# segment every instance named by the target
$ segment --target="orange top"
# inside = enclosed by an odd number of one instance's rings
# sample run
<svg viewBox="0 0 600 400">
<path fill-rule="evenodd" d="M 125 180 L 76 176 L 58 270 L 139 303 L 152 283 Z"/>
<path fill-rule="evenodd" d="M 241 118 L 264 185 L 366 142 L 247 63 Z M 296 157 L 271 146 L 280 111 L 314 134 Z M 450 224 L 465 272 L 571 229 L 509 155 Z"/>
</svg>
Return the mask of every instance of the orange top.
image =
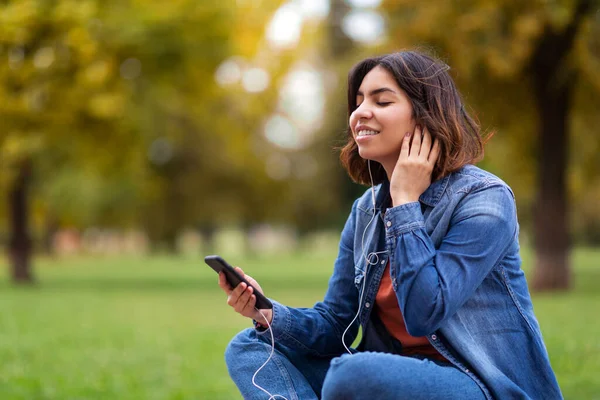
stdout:
<svg viewBox="0 0 600 400">
<path fill-rule="evenodd" d="M 383 274 L 378 292 L 376 296 L 376 310 L 380 319 L 390 334 L 402 343 L 403 355 L 413 355 L 417 354 L 426 356 L 443 361 L 447 361 L 430 343 L 426 337 L 415 337 L 410 335 L 407 331 L 405 324 L 398 302 L 396 295 L 393 289 L 390 273 L 390 265 L 389 260 Z"/>
</svg>

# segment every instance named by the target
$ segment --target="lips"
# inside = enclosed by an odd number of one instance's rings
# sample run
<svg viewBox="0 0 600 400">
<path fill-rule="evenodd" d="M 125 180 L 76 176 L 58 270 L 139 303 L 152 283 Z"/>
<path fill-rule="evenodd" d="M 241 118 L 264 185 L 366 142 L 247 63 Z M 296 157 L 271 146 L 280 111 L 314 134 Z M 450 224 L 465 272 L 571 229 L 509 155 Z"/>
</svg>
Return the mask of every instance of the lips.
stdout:
<svg viewBox="0 0 600 400">
<path fill-rule="evenodd" d="M 362 129 L 364 130 L 357 131 L 357 136 L 371 136 L 379 134 L 379 131 Z"/>
<path fill-rule="evenodd" d="M 379 134 L 380 132 L 366 125 L 360 125 L 355 128 L 357 138 L 358 137 L 365 136 L 373 136 Z"/>
</svg>

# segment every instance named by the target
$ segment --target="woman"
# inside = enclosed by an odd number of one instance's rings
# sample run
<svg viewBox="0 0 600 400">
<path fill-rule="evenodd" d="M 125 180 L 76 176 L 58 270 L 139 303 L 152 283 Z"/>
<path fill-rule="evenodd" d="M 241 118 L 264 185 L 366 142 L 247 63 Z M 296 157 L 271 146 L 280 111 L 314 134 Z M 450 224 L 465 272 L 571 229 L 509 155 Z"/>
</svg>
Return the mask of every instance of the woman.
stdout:
<svg viewBox="0 0 600 400">
<path fill-rule="evenodd" d="M 348 142 L 341 152 L 341 160 L 353 180 L 371 186 L 354 204 L 341 236 L 338 255 L 324 300 L 311 308 L 290 308 L 273 301 L 273 310 L 255 310 L 252 288 L 241 285 L 232 289 L 221 275 L 219 284 L 228 295 L 228 304 L 241 314 L 257 321 L 254 329 L 245 330 L 235 337 L 225 352 L 230 374 L 245 398 L 268 398 L 254 383 L 254 375 L 271 349 L 271 333 L 275 341 L 275 355 L 255 379 L 259 386 L 288 399 L 559 399 L 563 398 L 550 365 L 520 263 L 516 210 L 512 190 L 500 179 L 472 165 L 484 156 L 479 127 L 466 111 L 446 65 L 419 52 L 401 52 L 360 61 L 349 73 L 348 90 L 349 127 Z M 358 349 L 346 351 L 357 335 L 359 324 L 364 332 Z M 259 291 L 257 282 L 246 276 Z"/>
</svg>

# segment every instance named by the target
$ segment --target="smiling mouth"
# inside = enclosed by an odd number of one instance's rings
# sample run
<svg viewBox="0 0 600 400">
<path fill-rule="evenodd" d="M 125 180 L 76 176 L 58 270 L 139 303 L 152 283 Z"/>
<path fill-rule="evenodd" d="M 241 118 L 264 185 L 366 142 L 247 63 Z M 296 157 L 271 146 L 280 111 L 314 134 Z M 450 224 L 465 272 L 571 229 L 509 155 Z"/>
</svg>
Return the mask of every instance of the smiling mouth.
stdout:
<svg viewBox="0 0 600 400">
<path fill-rule="evenodd" d="M 380 133 L 379 131 L 369 130 L 361 130 L 357 133 L 357 137 L 364 136 L 371 136 L 376 135 Z"/>
</svg>

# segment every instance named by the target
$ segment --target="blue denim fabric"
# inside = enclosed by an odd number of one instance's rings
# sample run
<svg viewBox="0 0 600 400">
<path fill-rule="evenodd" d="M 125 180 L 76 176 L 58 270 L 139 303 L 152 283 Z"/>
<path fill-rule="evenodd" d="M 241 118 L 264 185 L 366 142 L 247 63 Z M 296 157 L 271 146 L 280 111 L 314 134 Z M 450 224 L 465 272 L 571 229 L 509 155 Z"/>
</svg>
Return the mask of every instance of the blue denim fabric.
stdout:
<svg viewBox="0 0 600 400">
<path fill-rule="evenodd" d="M 370 315 L 385 265 L 389 258 L 392 282 L 409 333 L 415 336 L 427 336 L 431 344 L 453 364 L 477 383 L 488 399 L 562 399 L 534 313 L 519 255 L 518 226 L 514 197 L 510 188 L 497 177 L 474 166 L 468 166 L 433 183 L 420 197 L 420 201 L 384 210 L 389 194 L 389 184 L 385 183 L 375 187 L 375 209 L 372 204 L 370 188 L 355 203 L 341 235 L 339 252 L 324 300 L 309 308 L 291 308 L 274 301 L 272 328 L 276 342 L 304 355 L 327 357 L 338 356 L 345 352 L 341 341 L 342 333 L 359 311 L 359 318 L 350 328 L 345 340 L 347 345 L 353 342 L 361 324 L 364 334 L 359 350 L 382 350 L 376 346 L 383 342 L 376 337 L 370 322 Z"/>
<path fill-rule="evenodd" d="M 429 399 L 484 400 L 485 396 L 475 381 L 451 364 L 423 358 L 413 358 L 392 354 L 368 352 L 362 352 L 351 355 L 347 354 L 332 359 L 302 354 L 277 343 L 274 358 L 256 375 L 256 383 L 267 390 L 273 395 L 283 396 L 289 400 L 311 400 L 315 399 L 332 400 L 370 399 L 385 400 L 422 400 Z M 253 329 L 247 329 L 235 337 L 226 350 L 226 359 L 229 370 L 244 399 L 266 400 L 269 396 L 252 384 L 252 376 L 267 358 L 271 348 L 270 342 L 259 337 Z"/>
<path fill-rule="evenodd" d="M 322 400 L 374 399 L 381 400 L 485 400 L 485 395 L 475 381 L 450 363 L 437 361 L 424 358 L 420 359 L 392 354 L 369 352 L 363 352 L 351 355 L 346 354 L 332 360 L 323 385 L 322 394 Z"/>
<path fill-rule="evenodd" d="M 273 357 L 256 376 L 255 382 L 273 395 L 280 395 L 285 397 L 289 400 L 310 400 L 320 398 L 323 382 L 330 365 L 331 357 L 321 357 L 309 355 L 304 352 L 298 351 L 276 342 L 275 351 Z M 270 397 L 253 385 L 252 380 L 253 375 L 267 359 L 271 350 L 271 336 L 258 335 L 254 329 L 250 328 L 238 334 L 230 343 L 225 352 L 225 358 L 229 373 L 245 400 L 265 400 Z"/>
</svg>

